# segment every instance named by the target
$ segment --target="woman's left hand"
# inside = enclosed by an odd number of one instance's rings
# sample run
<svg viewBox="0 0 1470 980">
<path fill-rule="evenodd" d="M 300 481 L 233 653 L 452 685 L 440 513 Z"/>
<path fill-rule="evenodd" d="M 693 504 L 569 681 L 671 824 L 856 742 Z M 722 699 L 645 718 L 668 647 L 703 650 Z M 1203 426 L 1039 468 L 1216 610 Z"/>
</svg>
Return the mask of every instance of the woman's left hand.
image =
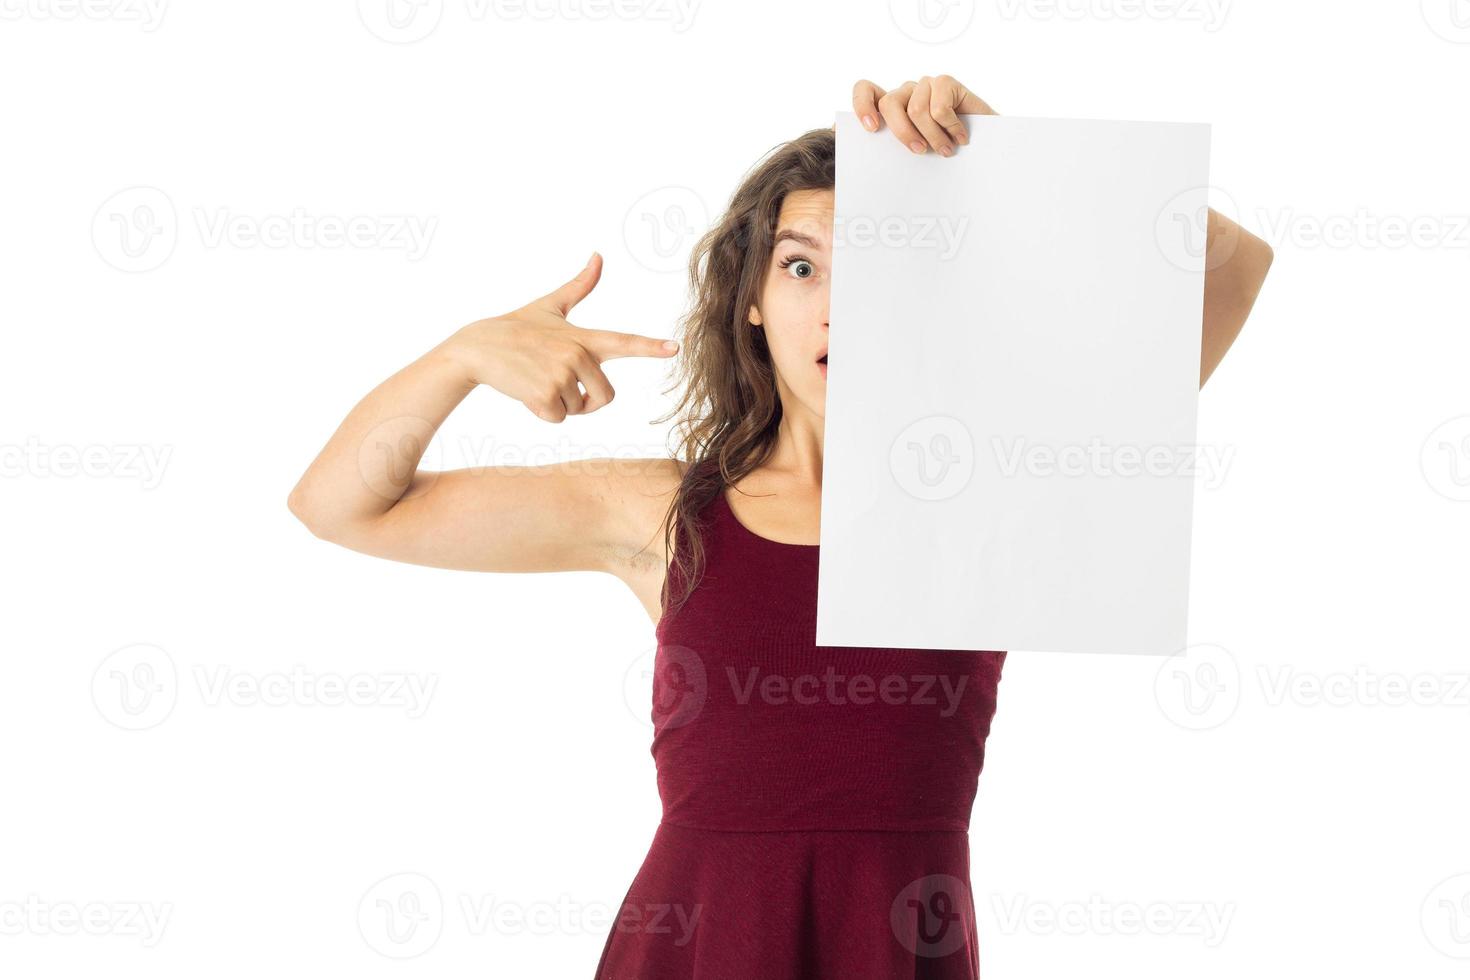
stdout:
<svg viewBox="0 0 1470 980">
<path fill-rule="evenodd" d="M 888 92 L 866 79 L 859 80 L 853 88 L 853 110 L 866 129 L 876 133 L 886 121 L 894 135 L 912 151 L 921 154 L 932 148 L 944 156 L 953 156 L 955 148 L 968 142 L 968 135 L 958 116 L 962 114 L 996 114 L 990 106 L 950 75 L 922 76 L 918 82 L 908 81 Z"/>
</svg>

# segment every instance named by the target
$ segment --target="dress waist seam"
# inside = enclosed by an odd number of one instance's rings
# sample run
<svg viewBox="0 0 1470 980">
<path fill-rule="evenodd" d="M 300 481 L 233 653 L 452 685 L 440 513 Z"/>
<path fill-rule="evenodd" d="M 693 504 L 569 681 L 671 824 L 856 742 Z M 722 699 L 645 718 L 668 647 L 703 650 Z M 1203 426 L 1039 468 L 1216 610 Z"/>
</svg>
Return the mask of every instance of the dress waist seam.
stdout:
<svg viewBox="0 0 1470 980">
<path fill-rule="evenodd" d="M 889 834 L 951 834 L 968 836 L 969 828 L 939 827 L 915 828 L 875 827 L 830 827 L 798 826 L 775 828 L 757 828 L 753 829 L 700 826 L 661 818 L 659 825 L 681 830 L 723 834 Z"/>
</svg>

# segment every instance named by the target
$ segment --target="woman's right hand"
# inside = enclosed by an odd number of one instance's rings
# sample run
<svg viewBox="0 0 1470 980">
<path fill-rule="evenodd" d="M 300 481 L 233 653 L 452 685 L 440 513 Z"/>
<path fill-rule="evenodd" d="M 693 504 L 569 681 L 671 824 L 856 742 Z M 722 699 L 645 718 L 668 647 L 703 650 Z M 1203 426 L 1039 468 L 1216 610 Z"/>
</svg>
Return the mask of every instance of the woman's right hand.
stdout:
<svg viewBox="0 0 1470 980">
<path fill-rule="evenodd" d="M 558 289 L 510 313 L 470 323 L 446 340 L 439 349 L 462 367 L 469 382 L 486 385 L 522 403 L 539 418 L 558 424 L 568 416 L 591 413 L 611 402 L 615 391 L 599 365 L 612 358 L 636 356 L 669 358 L 678 352 L 678 343 L 635 334 L 576 327 L 565 318 L 572 308 L 590 293 L 600 279 L 603 258 L 595 251 L 581 273 Z"/>
<path fill-rule="evenodd" d="M 627 579 L 656 619 L 663 566 L 646 558 L 651 541 L 657 555 L 668 502 L 683 476 L 680 464 L 672 458 L 567 460 L 537 465 L 477 465 L 443 471 L 422 468 L 423 455 L 448 415 L 481 383 L 524 403 L 539 417 L 554 422 L 601 407 L 614 396 L 600 363 L 614 357 L 673 355 L 660 339 L 573 326 L 565 315 L 596 286 L 602 259 L 595 253 L 585 269 L 564 286 L 508 314 L 471 323 L 375 387 L 354 406 L 303 475 L 287 500 L 291 510 L 316 536 L 366 554 L 434 567 L 503 572 L 607 570 Z"/>
</svg>

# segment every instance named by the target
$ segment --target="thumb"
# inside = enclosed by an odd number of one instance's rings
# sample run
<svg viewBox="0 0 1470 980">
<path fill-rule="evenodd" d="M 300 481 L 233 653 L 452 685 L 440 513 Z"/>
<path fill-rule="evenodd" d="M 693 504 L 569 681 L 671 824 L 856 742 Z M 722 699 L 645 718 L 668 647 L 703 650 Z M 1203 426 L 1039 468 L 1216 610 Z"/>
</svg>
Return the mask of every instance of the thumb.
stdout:
<svg viewBox="0 0 1470 980">
<path fill-rule="evenodd" d="M 587 264 L 574 278 L 544 297 L 544 301 L 553 307 L 564 319 L 572 308 L 589 294 L 598 283 L 602 267 L 602 260 L 600 254 L 594 251 Z"/>
</svg>

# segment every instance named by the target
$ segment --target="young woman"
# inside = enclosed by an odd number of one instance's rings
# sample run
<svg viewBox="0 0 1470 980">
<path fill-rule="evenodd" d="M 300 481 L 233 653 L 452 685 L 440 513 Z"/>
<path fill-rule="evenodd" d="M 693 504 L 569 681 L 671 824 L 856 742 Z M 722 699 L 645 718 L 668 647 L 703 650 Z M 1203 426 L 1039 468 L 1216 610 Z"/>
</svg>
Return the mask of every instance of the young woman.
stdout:
<svg viewBox="0 0 1470 980">
<path fill-rule="evenodd" d="M 600 364 L 620 356 L 673 357 L 679 345 L 659 339 L 574 326 L 566 318 L 601 278 L 598 254 L 567 284 L 513 312 L 470 324 L 374 389 L 352 410 L 290 495 L 290 508 L 316 535 L 366 554 L 434 566 L 497 572 L 601 570 L 626 582 L 657 626 L 653 745 L 664 817 L 608 939 L 597 976 L 606 980 L 972 978 L 978 974 L 967 830 L 1005 652 L 816 647 L 814 641 L 834 179 L 834 134 L 819 128 L 775 149 L 744 180 L 718 224 L 697 244 L 689 266 L 696 301 L 683 323 L 677 458 L 426 472 L 417 467 L 432 432 L 473 388 L 488 384 L 553 424 L 604 407 L 614 395 Z M 958 115 L 992 111 L 949 75 L 884 90 L 865 80 L 854 86 L 853 111 L 874 134 L 886 127 L 911 150 L 952 155 L 968 138 Z M 1211 211 L 1203 324 L 1202 385 L 1241 329 L 1271 261 L 1267 245 Z"/>
</svg>

